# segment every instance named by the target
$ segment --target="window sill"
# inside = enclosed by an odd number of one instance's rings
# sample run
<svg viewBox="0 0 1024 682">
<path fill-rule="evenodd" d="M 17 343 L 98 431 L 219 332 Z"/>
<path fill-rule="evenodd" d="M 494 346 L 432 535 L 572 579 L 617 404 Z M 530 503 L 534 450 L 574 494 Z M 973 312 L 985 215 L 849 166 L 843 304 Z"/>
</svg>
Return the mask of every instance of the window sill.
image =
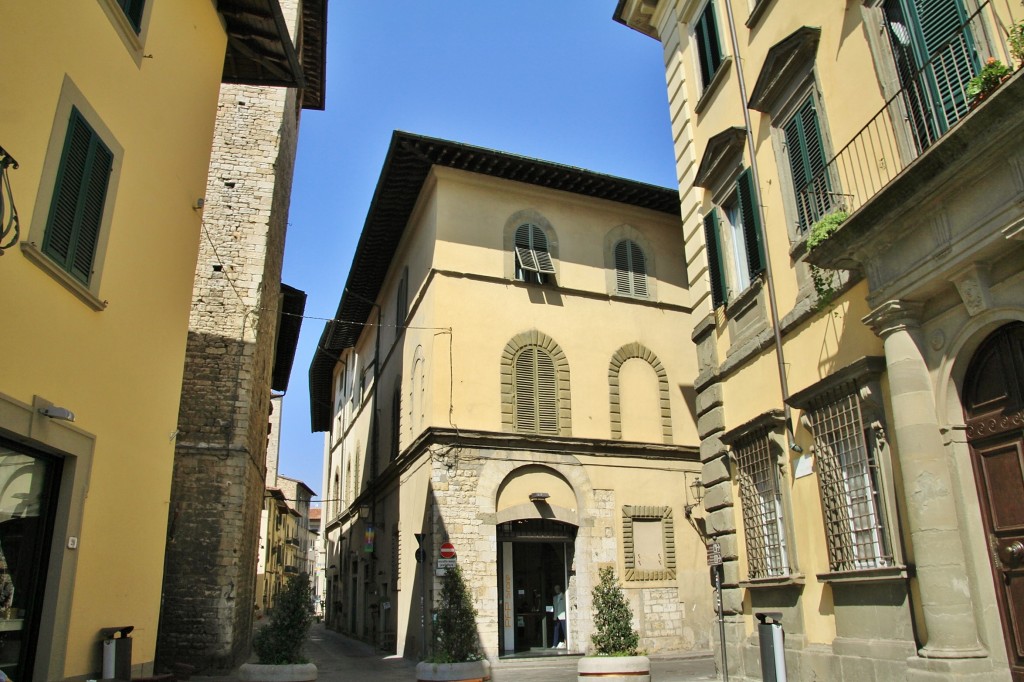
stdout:
<svg viewBox="0 0 1024 682">
<path fill-rule="evenodd" d="M 100 299 L 89 289 L 46 256 L 34 242 L 21 241 L 20 244 L 22 252 L 27 258 L 38 266 L 94 310 L 101 311 L 106 309 L 108 302 Z"/>
<path fill-rule="evenodd" d="M 699 116 L 707 107 L 710 101 L 714 96 L 721 83 L 725 80 L 725 77 L 731 66 L 733 60 L 731 56 L 724 58 L 712 79 L 699 98 L 694 108 L 694 113 Z"/>
<path fill-rule="evenodd" d="M 766 577 L 767 578 L 758 578 L 740 582 L 739 586 L 747 589 L 768 588 L 791 587 L 802 587 L 805 583 L 805 577 L 801 574 L 790 574 L 790 575 Z"/>
<path fill-rule="evenodd" d="M 760 272 L 748 286 L 733 297 L 728 297 L 725 304 L 727 316 L 729 309 L 744 309 L 755 298 L 762 287 L 763 277 Z"/>
<path fill-rule="evenodd" d="M 831 572 L 816 575 L 818 582 L 839 584 L 846 583 L 889 582 L 896 582 L 906 580 L 910 577 L 911 571 L 909 566 L 896 565 L 898 566 Z"/>
</svg>

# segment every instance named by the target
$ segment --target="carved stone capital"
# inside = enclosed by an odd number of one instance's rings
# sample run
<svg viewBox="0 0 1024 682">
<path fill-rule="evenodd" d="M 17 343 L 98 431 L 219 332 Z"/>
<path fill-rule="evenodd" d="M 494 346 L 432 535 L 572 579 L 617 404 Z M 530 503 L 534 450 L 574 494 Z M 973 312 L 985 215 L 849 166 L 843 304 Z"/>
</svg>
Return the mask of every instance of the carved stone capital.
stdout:
<svg viewBox="0 0 1024 682">
<path fill-rule="evenodd" d="M 876 334 L 883 339 L 896 332 L 913 330 L 919 328 L 921 315 L 924 307 L 924 303 L 897 299 L 883 303 L 862 319 L 862 322 L 871 327 Z"/>
</svg>

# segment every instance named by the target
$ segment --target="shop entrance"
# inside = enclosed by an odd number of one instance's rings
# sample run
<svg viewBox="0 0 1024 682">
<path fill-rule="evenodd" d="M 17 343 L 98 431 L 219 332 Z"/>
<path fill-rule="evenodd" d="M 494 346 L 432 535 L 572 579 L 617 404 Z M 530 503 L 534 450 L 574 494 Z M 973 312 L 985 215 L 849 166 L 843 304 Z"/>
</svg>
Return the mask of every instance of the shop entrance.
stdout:
<svg viewBox="0 0 1024 682">
<path fill-rule="evenodd" d="M 548 519 L 528 519 L 503 523 L 498 526 L 499 630 L 499 656 L 534 656 L 566 653 L 572 649 L 574 627 L 565 608 L 565 648 L 555 648 L 556 607 L 568 604 L 570 588 L 573 584 L 572 571 L 576 526 Z M 561 599 L 556 598 L 556 587 L 562 592 Z"/>
</svg>

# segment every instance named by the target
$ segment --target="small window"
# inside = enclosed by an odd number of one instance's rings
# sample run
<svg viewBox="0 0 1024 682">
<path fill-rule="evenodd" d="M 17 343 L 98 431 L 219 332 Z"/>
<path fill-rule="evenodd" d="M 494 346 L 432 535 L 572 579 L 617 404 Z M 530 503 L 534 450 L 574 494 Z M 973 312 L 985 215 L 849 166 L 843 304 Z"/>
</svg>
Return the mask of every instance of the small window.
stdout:
<svg viewBox="0 0 1024 682">
<path fill-rule="evenodd" d="M 812 95 L 803 103 L 789 121 L 782 126 L 791 176 L 793 192 L 797 208 L 798 233 L 802 235 L 816 222 L 833 209 L 833 197 L 827 171 L 827 163 L 818 116 Z"/>
<path fill-rule="evenodd" d="M 554 267 L 548 248 L 547 239 L 542 228 L 535 224 L 527 223 L 519 226 L 516 230 L 514 239 L 515 261 L 515 278 L 520 281 L 532 282 L 542 284 L 553 283 Z"/>
<path fill-rule="evenodd" d="M 646 257 L 643 251 L 637 243 L 627 238 L 615 244 L 614 254 L 616 275 L 616 289 L 617 293 L 626 295 L 647 298 L 648 294 Z"/>
<path fill-rule="evenodd" d="M 113 154 L 76 108 L 72 107 L 70 118 L 41 249 L 48 257 L 79 282 L 88 285 L 91 279 L 113 162 Z"/>
<path fill-rule="evenodd" d="M 141 31 L 141 27 L 143 12 L 145 4 L 145 0 L 116 0 L 117 4 L 120 6 L 133 29 L 138 33 Z"/>
<path fill-rule="evenodd" d="M 712 288 L 712 296 L 715 307 L 722 305 L 732 296 L 745 290 L 766 267 L 751 171 L 747 168 L 739 177 L 734 187 L 717 208 L 712 208 L 705 217 L 704 226 Z"/>
<path fill-rule="evenodd" d="M 778 460 L 778 456 L 773 450 L 770 427 L 765 426 L 744 436 L 733 444 L 733 451 L 736 457 L 749 576 L 751 580 L 789 575 L 791 571 L 786 536 Z"/>
<path fill-rule="evenodd" d="M 530 433 L 559 434 L 558 395 L 554 360 L 548 352 L 537 346 L 527 346 L 520 351 L 513 361 L 514 387 L 514 422 L 516 431 Z"/>
<path fill-rule="evenodd" d="M 694 35 L 698 56 L 698 64 L 701 81 L 701 92 L 706 91 L 722 63 L 723 59 L 713 1 L 709 0 L 696 20 L 694 27 Z"/>
<path fill-rule="evenodd" d="M 396 331 L 396 336 L 400 335 L 405 324 L 408 313 L 408 286 L 409 268 L 405 267 L 398 285 L 396 297 L 396 325 L 398 328 Z"/>
</svg>

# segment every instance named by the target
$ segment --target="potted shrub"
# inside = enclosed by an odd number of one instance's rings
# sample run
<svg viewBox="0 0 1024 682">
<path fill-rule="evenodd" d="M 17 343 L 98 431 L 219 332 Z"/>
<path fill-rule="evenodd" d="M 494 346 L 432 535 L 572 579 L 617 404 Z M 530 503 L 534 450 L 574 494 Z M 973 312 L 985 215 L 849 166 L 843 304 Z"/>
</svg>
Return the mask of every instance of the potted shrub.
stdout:
<svg viewBox="0 0 1024 682">
<path fill-rule="evenodd" d="M 311 609 L 311 589 L 309 575 L 302 573 L 290 577 L 271 614 L 269 623 L 257 631 L 253 639 L 253 646 L 259 662 L 243 664 L 238 671 L 241 682 L 310 682 L 318 679 L 317 667 L 305 659 L 302 653 L 302 648 L 313 620 Z"/>
<path fill-rule="evenodd" d="M 971 106 L 975 106 L 986 98 L 1011 76 L 1013 71 L 996 58 L 989 58 L 978 75 L 969 81 L 965 92 L 970 99 Z"/>
<path fill-rule="evenodd" d="M 417 681 L 477 682 L 490 679 L 489 664 L 480 651 L 476 622 L 477 613 L 460 569 L 457 565 L 447 570 L 443 578 L 434 634 L 435 638 L 433 652 L 429 658 L 416 666 Z"/>
<path fill-rule="evenodd" d="M 600 568 L 599 582 L 592 592 L 595 632 L 591 638 L 594 648 L 594 654 L 581 658 L 578 664 L 578 682 L 589 682 L 598 678 L 603 682 L 650 682 L 650 660 L 638 651 L 639 637 L 632 625 L 632 615 L 630 607 L 611 567 Z"/>
</svg>

